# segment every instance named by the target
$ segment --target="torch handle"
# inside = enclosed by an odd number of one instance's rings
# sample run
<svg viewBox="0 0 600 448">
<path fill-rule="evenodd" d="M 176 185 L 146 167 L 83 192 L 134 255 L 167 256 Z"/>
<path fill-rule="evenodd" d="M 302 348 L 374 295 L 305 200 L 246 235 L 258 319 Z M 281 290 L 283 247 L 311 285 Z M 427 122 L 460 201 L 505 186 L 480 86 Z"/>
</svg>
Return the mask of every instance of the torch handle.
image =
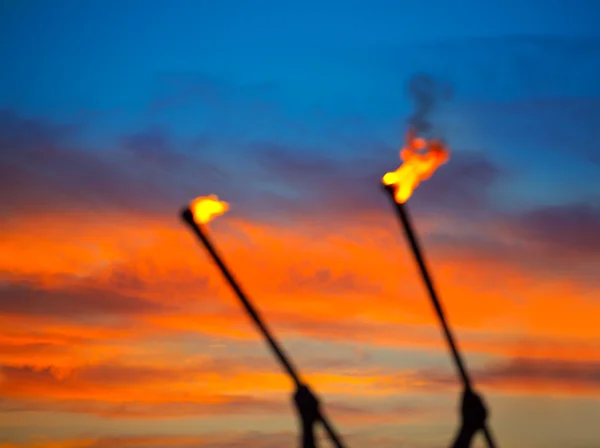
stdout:
<svg viewBox="0 0 600 448">
<path fill-rule="evenodd" d="M 206 234 L 202 229 L 195 221 L 192 213 L 189 209 L 185 209 L 182 213 L 182 218 L 192 229 L 201 241 L 240 300 L 248 313 L 266 339 L 270 347 L 294 382 L 297 388 L 303 385 L 296 370 L 268 329 L 231 273 L 216 250 L 212 243 Z M 332 441 L 337 448 L 344 448 L 340 437 L 336 432 L 321 410 L 319 417 L 325 429 L 329 435 Z"/>
<path fill-rule="evenodd" d="M 336 448 L 344 448 L 344 447 L 341 441 L 341 437 L 332 426 L 326 416 L 324 415 L 321 409 L 319 416 L 321 422 L 323 427 L 330 437 L 331 441 L 332 441 Z"/>
<path fill-rule="evenodd" d="M 394 204 L 412 250 L 434 307 L 441 323 L 447 341 L 451 349 L 454 360 L 464 383 L 465 387 L 470 388 L 471 384 L 470 378 L 466 370 L 452 333 L 446 321 L 445 315 L 433 284 L 433 282 L 426 265 L 419 242 L 417 239 L 413 226 L 404 204 L 397 203 L 393 197 L 393 193 L 391 193 Z"/>
<path fill-rule="evenodd" d="M 242 303 L 248 313 L 263 335 L 272 350 L 294 382 L 297 387 L 301 384 L 296 370 L 268 329 L 265 325 L 234 277 L 225 264 L 208 237 L 201 227 L 196 223 L 190 210 L 186 209 L 182 214 L 184 221 L 188 223 L 197 236 L 198 236 L 216 264 Z"/>
<path fill-rule="evenodd" d="M 423 279 L 437 314 L 441 323 L 447 341 L 451 349 L 454 360 L 463 381 L 464 387 L 470 390 L 472 389 L 472 383 L 458 349 L 452 333 L 446 320 L 443 309 L 433 284 L 433 281 L 426 266 L 422 251 L 411 221 L 404 205 L 396 201 L 394 195 L 394 191 L 391 186 L 383 185 L 384 189 L 389 195 L 394 205 L 420 270 Z M 489 448 L 494 448 L 496 445 L 487 426 L 484 426 L 483 431 Z"/>
</svg>

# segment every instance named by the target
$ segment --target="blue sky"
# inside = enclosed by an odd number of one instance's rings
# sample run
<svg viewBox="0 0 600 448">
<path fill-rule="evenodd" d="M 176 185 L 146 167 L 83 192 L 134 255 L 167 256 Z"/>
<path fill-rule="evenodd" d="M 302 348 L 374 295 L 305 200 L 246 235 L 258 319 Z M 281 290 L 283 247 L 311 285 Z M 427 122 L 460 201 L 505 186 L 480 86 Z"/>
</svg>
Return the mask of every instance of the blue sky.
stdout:
<svg viewBox="0 0 600 448">
<path fill-rule="evenodd" d="M 374 137 L 394 145 L 402 131 L 400 122 L 410 111 L 405 88 L 406 80 L 416 71 L 428 72 L 453 87 L 455 94 L 447 120 L 441 119 L 436 124 L 458 147 L 488 151 L 490 156 L 508 165 L 541 165 L 540 156 L 551 164 L 565 163 L 570 185 L 579 169 L 589 181 L 597 174 L 554 153 L 574 138 L 573 152 L 587 151 L 598 125 L 598 32 L 592 20 L 599 8 L 594 2 L 498 2 L 490 5 L 477 2 L 423 2 L 402 6 L 393 2 L 304 2 L 300 4 L 273 2 L 176 2 L 69 2 L 5 2 L 2 16 L 3 44 L 0 56 L 4 68 L 0 90 L 0 104 L 25 115 L 84 125 L 91 145 L 102 146 L 113 142 L 124 134 L 154 128 L 168 129 L 176 139 L 189 140 L 207 133 L 231 147 L 233 140 L 266 139 L 312 147 L 327 145 L 329 154 L 348 153 L 330 134 L 342 134 L 349 140 Z M 545 183 L 542 165 L 536 170 L 538 180 Z M 542 147 L 538 136 L 550 140 Z"/>
</svg>

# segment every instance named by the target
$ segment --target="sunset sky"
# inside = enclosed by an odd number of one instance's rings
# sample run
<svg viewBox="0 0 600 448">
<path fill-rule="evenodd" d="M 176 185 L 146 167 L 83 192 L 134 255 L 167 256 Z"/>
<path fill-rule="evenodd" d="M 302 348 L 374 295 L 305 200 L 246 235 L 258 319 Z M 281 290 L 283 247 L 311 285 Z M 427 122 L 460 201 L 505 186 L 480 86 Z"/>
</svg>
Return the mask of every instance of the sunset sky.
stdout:
<svg viewBox="0 0 600 448">
<path fill-rule="evenodd" d="M 399 150 L 412 108 L 405 85 L 414 73 L 427 73 L 453 95 L 431 115 L 435 133 L 452 147 L 452 159 L 417 189 L 408 204 L 450 321 L 476 385 L 491 409 L 490 425 L 501 447 L 535 448 L 600 447 L 600 58 L 600 3 L 593 0 L 500 1 L 331 1 L 1 0 L 0 5 L 0 448 L 277 448 L 298 445 L 297 417 L 292 403 L 293 383 L 286 377 L 218 271 L 179 216 L 180 208 L 199 195 L 214 193 L 231 204 L 230 211 L 209 225 L 217 246 L 351 447 L 431 448 L 448 446 L 458 425 L 460 384 L 437 320 L 388 198 L 380 190 L 381 175 L 399 166 Z"/>
</svg>

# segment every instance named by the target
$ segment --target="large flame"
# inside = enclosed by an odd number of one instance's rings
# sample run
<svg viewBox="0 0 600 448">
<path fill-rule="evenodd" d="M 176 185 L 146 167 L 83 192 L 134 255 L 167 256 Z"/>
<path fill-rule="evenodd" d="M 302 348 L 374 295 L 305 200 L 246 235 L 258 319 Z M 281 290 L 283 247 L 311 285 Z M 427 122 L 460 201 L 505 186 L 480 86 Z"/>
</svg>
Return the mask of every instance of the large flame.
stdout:
<svg viewBox="0 0 600 448">
<path fill-rule="evenodd" d="M 197 198 L 190 204 L 190 209 L 194 217 L 194 220 L 199 224 L 206 224 L 214 218 L 223 214 L 229 209 L 229 203 L 222 201 L 220 201 L 216 195 L 211 195 Z"/>
<path fill-rule="evenodd" d="M 404 162 L 396 171 L 387 173 L 383 177 L 383 184 L 394 186 L 394 198 L 399 203 L 403 203 L 407 201 L 421 181 L 428 179 L 439 166 L 445 163 L 449 160 L 449 150 L 442 141 L 433 139 L 428 141 L 422 138 L 416 136 L 414 130 L 410 129 L 407 133 L 405 146 L 400 150 L 400 157 Z"/>
</svg>

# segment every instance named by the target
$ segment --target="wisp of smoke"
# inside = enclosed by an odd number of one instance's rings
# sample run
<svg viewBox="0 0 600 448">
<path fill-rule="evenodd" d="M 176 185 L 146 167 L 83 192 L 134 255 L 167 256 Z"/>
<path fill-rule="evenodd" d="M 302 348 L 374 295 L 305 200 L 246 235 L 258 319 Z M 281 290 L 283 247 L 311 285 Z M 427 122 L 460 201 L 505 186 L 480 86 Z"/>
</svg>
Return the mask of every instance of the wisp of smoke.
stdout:
<svg viewBox="0 0 600 448">
<path fill-rule="evenodd" d="M 450 98 L 452 94 L 450 86 L 441 83 L 437 81 L 430 75 L 423 73 L 417 73 L 410 78 L 407 87 L 410 98 L 414 105 L 414 113 L 408 118 L 409 126 L 414 127 L 419 135 L 426 135 L 431 131 L 432 127 L 430 120 L 430 116 L 439 100 L 446 100 Z"/>
</svg>

